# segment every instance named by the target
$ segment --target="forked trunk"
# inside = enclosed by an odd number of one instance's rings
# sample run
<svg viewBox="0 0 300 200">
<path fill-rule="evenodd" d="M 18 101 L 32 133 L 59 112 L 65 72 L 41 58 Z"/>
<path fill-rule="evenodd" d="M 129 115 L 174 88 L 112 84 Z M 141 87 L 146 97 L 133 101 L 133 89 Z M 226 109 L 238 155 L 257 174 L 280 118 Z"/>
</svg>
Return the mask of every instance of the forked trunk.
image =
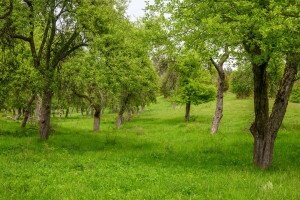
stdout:
<svg viewBox="0 0 300 200">
<path fill-rule="evenodd" d="M 40 138 L 43 140 L 47 140 L 49 137 L 51 127 L 50 122 L 51 114 L 51 110 L 52 92 L 50 91 L 44 91 L 44 93 L 42 99 L 40 124 L 40 131 L 39 129 L 40 134 Z"/>
<path fill-rule="evenodd" d="M 186 109 L 185 116 L 185 120 L 187 123 L 190 119 L 190 114 L 191 102 L 187 102 L 189 103 L 186 103 Z"/>
<path fill-rule="evenodd" d="M 225 45 L 224 49 L 224 53 L 221 57 L 218 63 L 212 58 L 210 59 L 213 65 L 217 71 L 218 73 L 218 89 L 216 103 L 216 108 L 212 123 L 211 132 L 212 134 L 216 134 L 219 128 L 220 123 L 223 116 L 223 99 L 225 87 L 225 73 L 223 67 L 224 63 L 226 62 L 229 57 L 229 49 L 228 45 Z"/>
<path fill-rule="evenodd" d="M 267 62 L 257 66 L 253 65 L 254 81 L 254 96 L 255 116 L 255 120 L 250 129 L 253 135 L 254 139 L 254 151 L 253 160 L 255 164 L 259 167 L 264 169 L 269 167 L 272 164 L 274 148 L 274 143 L 279 129 L 282 123 L 283 119 L 285 115 L 289 97 L 290 96 L 297 72 L 297 68 L 300 62 L 300 56 L 297 54 L 288 54 L 284 74 L 278 91 L 276 97 L 273 107 L 271 115 L 269 117 L 269 111 L 268 90 L 266 70 L 267 66 Z"/>
<path fill-rule="evenodd" d="M 218 83 L 218 89 L 216 103 L 216 108 L 212 123 L 211 132 L 212 134 L 216 134 L 218 130 L 219 126 L 220 123 L 223 116 L 223 100 L 224 96 L 225 80 L 225 74 L 224 72 L 221 74 L 219 74 Z"/>
<path fill-rule="evenodd" d="M 94 130 L 95 132 L 99 132 L 100 130 L 100 124 L 101 110 L 100 108 L 95 108 L 94 117 Z"/>
<path fill-rule="evenodd" d="M 25 128 L 30 114 L 32 104 L 35 98 L 35 95 L 33 95 L 27 103 L 27 106 L 24 113 L 24 118 L 21 125 L 22 128 Z"/>
</svg>

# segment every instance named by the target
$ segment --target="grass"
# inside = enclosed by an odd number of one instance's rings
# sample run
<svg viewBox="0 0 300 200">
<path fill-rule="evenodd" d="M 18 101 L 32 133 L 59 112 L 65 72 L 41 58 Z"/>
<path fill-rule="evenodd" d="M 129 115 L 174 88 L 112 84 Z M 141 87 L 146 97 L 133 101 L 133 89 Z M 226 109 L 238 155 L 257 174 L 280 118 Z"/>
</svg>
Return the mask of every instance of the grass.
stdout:
<svg viewBox="0 0 300 200">
<path fill-rule="evenodd" d="M 93 120 L 89 117 L 74 116 L 68 119 L 52 119 L 54 131 L 49 140 L 45 142 L 39 140 L 36 133 L 37 129 L 35 125 L 31 125 L 25 130 L 19 129 L 20 123 L 2 119 L 0 121 L 0 199 L 273 199 L 300 199 L 300 104 L 290 104 L 284 121 L 275 144 L 275 155 L 273 165 L 270 169 L 263 171 L 253 166 L 252 159 L 253 139 L 248 129 L 253 118 L 253 104 L 251 99 L 245 100 L 237 100 L 230 94 L 225 97 L 224 114 L 219 134 L 214 136 L 209 134 L 212 116 L 214 111 L 214 102 L 192 107 L 192 121 L 188 123 L 183 122 L 184 112 L 184 107 L 172 108 L 171 104 L 160 98 L 157 104 L 148 107 L 144 113 L 134 117 L 132 121 L 127 123 L 119 130 L 115 130 L 114 125 L 115 114 L 107 114 L 102 118 L 102 132 L 98 134 L 91 132 Z"/>
</svg>

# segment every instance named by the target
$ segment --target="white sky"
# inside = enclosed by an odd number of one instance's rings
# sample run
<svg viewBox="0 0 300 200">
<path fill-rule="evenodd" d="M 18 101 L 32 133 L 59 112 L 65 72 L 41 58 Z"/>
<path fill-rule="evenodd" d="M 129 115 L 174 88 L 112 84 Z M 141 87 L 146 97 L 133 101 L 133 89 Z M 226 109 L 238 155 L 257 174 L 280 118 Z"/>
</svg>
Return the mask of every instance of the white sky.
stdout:
<svg viewBox="0 0 300 200">
<path fill-rule="evenodd" d="M 131 20 L 135 20 L 140 17 L 143 17 L 144 16 L 144 12 L 143 8 L 144 9 L 146 5 L 145 0 L 131 0 L 131 4 L 130 2 L 127 12 L 127 13 L 130 17 Z M 153 2 L 153 0 L 150 0 L 150 2 Z"/>
</svg>

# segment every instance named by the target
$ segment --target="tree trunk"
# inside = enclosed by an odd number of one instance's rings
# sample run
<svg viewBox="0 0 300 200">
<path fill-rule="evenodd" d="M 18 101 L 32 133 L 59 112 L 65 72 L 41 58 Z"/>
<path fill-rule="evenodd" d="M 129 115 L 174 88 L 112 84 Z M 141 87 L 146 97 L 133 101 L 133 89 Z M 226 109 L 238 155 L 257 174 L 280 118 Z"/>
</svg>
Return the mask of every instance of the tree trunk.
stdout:
<svg viewBox="0 0 300 200">
<path fill-rule="evenodd" d="M 218 130 L 220 122 L 223 116 L 223 99 L 224 95 L 225 81 L 225 74 L 222 69 L 222 73 L 220 75 L 219 73 L 218 82 L 218 89 L 216 103 L 216 108 L 212 123 L 211 132 L 212 134 L 216 134 Z"/>
<path fill-rule="evenodd" d="M 261 63 L 263 64 L 257 65 L 253 64 L 252 68 L 254 76 L 254 100 L 255 120 L 252 125 L 250 130 L 254 138 L 254 154 L 253 158 L 256 165 L 262 168 L 266 168 L 271 165 L 273 156 L 274 141 L 272 141 L 272 137 L 269 131 L 268 132 L 269 112 L 268 87 L 267 74 L 267 70 L 268 62 Z"/>
<path fill-rule="evenodd" d="M 37 121 L 39 122 L 40 121 L 41 111 L 41 99 L 39 95 L 36 95 L 36 113 Z"/>
<path fill-rule="evenodd" d="M 123 117 L 124 112 L 119 112 L 116 123 L 116 127 L 118 130 L 121 126 L 122 125 L 124 124 L 124 115 Z"/>
<path fill-rule="evenodd" d="M 49 136 L 51 127 L 50 125 L 51 111 L 52 93 L 51 91 L 47 90 L 45 91 L 44 91 L 42 99 L 41 111 L 40 126 L 40 138 L 43 140 L 47 140 Z"/>
<path fill-rule="evenodd" d="M 16 115 L 14 120 L 19 120 L 22 114 L 22 110 L 23 109 L 19 108 L 18 109 L 17 115 Z"/>
<path fill-rule="evenodd" d="M 186 109 L 185 116 L 185 120 L 187 123 L 190 119 L 190 114 L 191 102 L 187 102 L 189 103 L 186 103 Z"/>
<path fill-rule="evenodd" d="M 94 130 L 95 132 L 99 132 L 100 130 L 100 124 L 101 110 L 100 108 L 95 108 L 94 117 Z"/>
<path fill-rule="evenodd" d="M 68 118 L 69 114 L 69 106 L 66 110 L 65 117 L 66 118 Z"/>
<path fill-rule="evenodd" d="M 282 123 L 283 119 L 285 115 L 288 104 L 288 100 L 292 91 L 293 86 L 295 82 L 298 71 L 298 67 L 300 63 L 300 55 L 299 53 L 297 54 L 288 54 L 286 60 L 286 64 L 284 74 L 279 87 L 272 110 L 272 112 L 270 118 L 270 127 L 269 125 L 270 132 L 276 136 L 279 129 Z"/>
<path fill-rule="evenodd" d="M 21 125 L 22 128 L 25 128 L 29 117 L 32 104 L 35 98 L 35 95 L 33 95 L 27 103 L 27 106 L 24 113 L 24 118 Z"/>
</svg>

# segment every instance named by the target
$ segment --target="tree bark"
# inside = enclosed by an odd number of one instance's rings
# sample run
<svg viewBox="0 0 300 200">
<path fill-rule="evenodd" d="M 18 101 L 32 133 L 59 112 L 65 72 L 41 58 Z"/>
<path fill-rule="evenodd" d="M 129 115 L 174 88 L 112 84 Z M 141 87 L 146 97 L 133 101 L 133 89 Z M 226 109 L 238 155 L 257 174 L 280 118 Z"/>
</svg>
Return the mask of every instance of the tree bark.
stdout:
<svg viewBox="0 0 300 200">
<path fill-rule="evenodd" d="M 40 121 L 41 111 L 41 99 L 39 95 L 36 95 L 36 111 L 35 109 L 36 113 L 36 117 L 38 122 Z"/>
<path fill-rule="evenodd" d="M 49 138 L 51 126 L 50 124 L 51 112 L 52 93 L 52 92 L 48 90 L 47 90 L 45 91 L 44 91 L 42 99 L 41 112 L 40 124 L 40 128 L 39 133 L 40 131 L 40 137 L 42 140 L 46 140 Z"/>
<path fill-rule="evenodd" d="M 218 81 L 218 87 L 216 103 L 216 108 L 212 123 L 211 132 L 212 134 L 216 134 L 218 131 L 219 125 L 223 116 L 223 101 L 224 97 L 225 79 L 225 74 L 223 69 L 221 74 L 219 74 Z"/>
<path fill-rule="evenodd" d="M 250 129 L 253 135 L 254 139 L 254 154 L 253 159 L 255 164 L 259 167 L 264 169 L 269 167 L 272 163 L 274 151 L 274 143 L 279 129 L 282 123 L 283 119 L 285 115 L 289 97 L 290 96 L 297 72 L 297 67 L 300 62 L 300 57 L 296 54 L 288 54 L 284 74 L 278 91 L 276 97 L 273 107 L 271 115 L 269 116 L 268 86 L 267 83 L 267 74 L 266 69 L 268 64 L 266 62 L 258 66 L 253 65 L 254 81 L 254 94 L 255 116 L 255 120 Z"/>
<path fill-rule="evenodd" d="M 95 132 L 99 132 L 100 130 L 100 125 L 101 113 L 101 109 L 99 108 L 95 108 L 94 117 L 94 130 Z"/>
<path fill-rule="evenodd" d="M 35 98 L 35 95 L 33 95 L 29 100 L 27 103 L 27 106 L 24 113 L 24 118 L 21 125 L 22 128 L 25 128 L 30 114 L 32 104 Z"/>
<path fill-rule="evenodd" d="M 226 62 L 229 57 L 229 49 L 227 45 L 225 45 L 224 49 L 224 53 L 221 57 L 218 63 L 213 60 L 213 58 L 210 59 L 213 65 L 217 71 L 218 73 L 218 88 L 216 102 L 216 108 L 212 123 L 211 132 L 212 134 L 216 134 L 218 131 L 221 120 L 223 116 L 223 103 L 225 87 L 225 80 L 226 78 L 225 73 L 223 67 L 224 63 Z"/>
<path fill-rule="evenodd" d="M 190 121 L 190 114 L 191 102 L 190 101 L 186 103 L 186 109 L 185 116 L 185 120 L 186 122 Z"/>
<path fill-rule="evenodd" d="M 272 143 L 272 137 L 268 131 L 269 111 L 268 88 L 267 74 L 267 70 L 268 62 L 267 61 L 257 65 L 253 64 L 252 68 L 254 76 L 254 101 L 255 119 L 250 129 L 252 134 L 254 138 L 254 153 L 253 160 L 256 165 L 262 168 L 267 168 L 272 162 L 273 156 L 274 140 Z"/>
<path fill-rule="evenodd" d="M 124 115 L 123 117 L 124 112 L 120 111 L 117 118 L 116 125 L 116 127 L 118 130 L 121 126 L 122 125 L 124 124 Z"/>
</svg>

